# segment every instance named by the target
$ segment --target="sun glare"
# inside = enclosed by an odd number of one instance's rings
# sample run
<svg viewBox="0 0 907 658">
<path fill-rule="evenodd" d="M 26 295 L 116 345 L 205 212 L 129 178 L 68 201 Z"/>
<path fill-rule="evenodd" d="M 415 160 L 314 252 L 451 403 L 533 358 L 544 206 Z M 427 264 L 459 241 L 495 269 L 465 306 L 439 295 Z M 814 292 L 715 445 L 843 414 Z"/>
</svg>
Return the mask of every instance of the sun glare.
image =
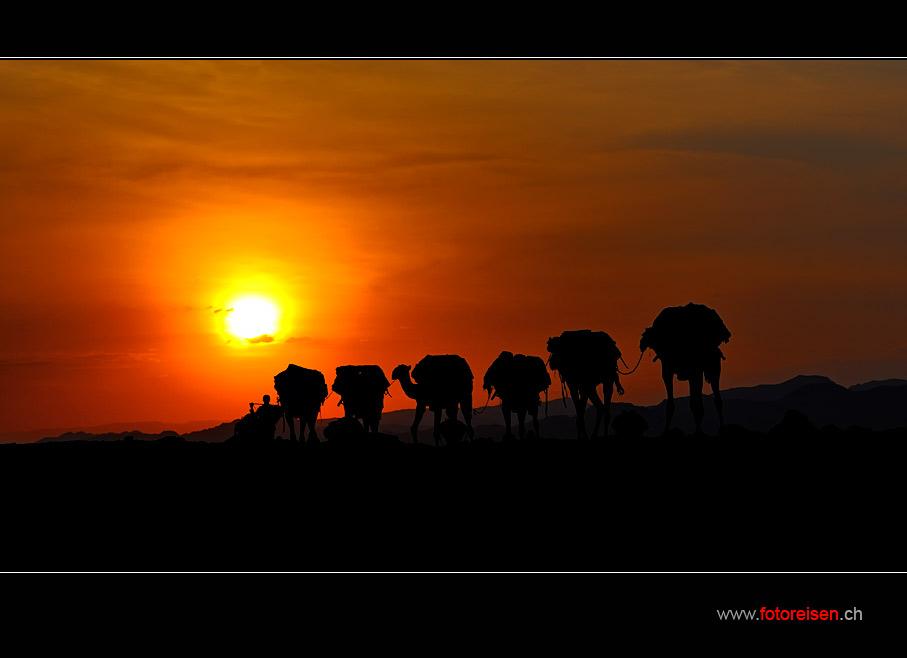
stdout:
<svg viewBox="0 0 907 658">
<path fill-rule="evenodd" d="M 271 337 L 279 330 L 279 314 L 277 306 L 271 301 L 262 297 L 244 297 L 237 300 L 226 310 L 225 323 L 227 332 L 236 338 L 251 342 L 256 338 Z"/>
</svg>

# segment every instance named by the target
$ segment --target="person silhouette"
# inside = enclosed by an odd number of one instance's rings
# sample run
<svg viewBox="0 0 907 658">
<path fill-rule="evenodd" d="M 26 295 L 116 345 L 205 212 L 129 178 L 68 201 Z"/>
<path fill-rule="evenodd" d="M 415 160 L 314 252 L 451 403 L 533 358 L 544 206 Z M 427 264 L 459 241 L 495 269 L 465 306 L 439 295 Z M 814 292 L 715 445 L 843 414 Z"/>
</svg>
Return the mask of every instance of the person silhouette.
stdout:
<svg viewBox="0 0 907 658">
<path fill-rule="evenodd" d="M 262 396 L 263 401 L 260 405 L 257 413 L 254 408 L 257 403 L 250 402 L 250 413 L 254 414 L 259 413 L 259 415 L 265 415 L 260 413 L 265 406 L 270 407 L 270 395 L 266 394 Z"/>
<path fill-rule="evenodd" d="M 278 407 L 270 403 L 270 395 L 265 394 L 262 399 L 263 401 L 259 407 L 259 409 L 254 412 L 257 422 L 261 429 L 261 433 L 263 437 L 273 439 L 276 431 L 276 421 L 279 414 Z"/>
</svg>

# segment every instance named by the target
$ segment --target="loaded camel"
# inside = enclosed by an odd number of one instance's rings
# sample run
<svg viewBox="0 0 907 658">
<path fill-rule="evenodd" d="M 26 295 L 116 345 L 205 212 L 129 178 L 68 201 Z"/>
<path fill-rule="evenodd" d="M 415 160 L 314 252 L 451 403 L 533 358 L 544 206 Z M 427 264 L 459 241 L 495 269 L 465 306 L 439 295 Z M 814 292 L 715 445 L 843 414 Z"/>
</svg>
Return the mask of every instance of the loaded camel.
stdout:
<svg viewBox="0 0 907 658">
<path fill-rule="evenodd" d="M 560 336 L 549 338 L 547 348 L 550 353 L 548 364 L 550 368 L 557 371 L 563 387 L 568 388 L 576 410 L 577 437 L 581 439 L 587 438 L 584 415 L 587 400 L 591 400 L 596 410 L 596 421 L 591 436 L 595 438 L 604 417 L 604 436 L 608 435 L 611 401 L 615 388 L 620 396 L 624 394 L 617 371 L 617 361 L 621 355 L 613 339 L 606 332 L 585 330 L 564 331 Z M 603 399 L 599 397 L 597 390 L 599 384 L 603 385 Z"/>
<path fill-rule="evenodd" d="M 463 412 L 468 438 L 473 439 L 474 433 L 472 425 L 472 400 L 473 376 L 470 368 L 465 359 L 457 355 L 426 355 L 412 370 L 412 379 L 410 375 L 411 366 L 403 364 L 397 366 L 392 372 L 392 380 L 399 380 L 405 394 L 416 401 L 415 417 L 411 430 L 413 443 L 418 443 L 418 428 L 427 408 L 435 413 L 433 435 L 437 447 L 441 444 L 441 412 L 446 409 L 448 419 L 456 420 L 458 408 Z"/>
<path fill-rule="evenodd" d="M 657 354 L 654 360 L 662 360 L 662 378 L 667 392 L 666 415 L 664 434 L 668 433 L 675 408 L 673 389 L 673 379 L 675 374 L 680 381 L 688 380 L 689 384 L 691 410 L 694 418 L 696 435 L 702 435 L 701 427 L 704 415 L 704 405 L 702 395 L 703 379 L 710 384 L 718 416 L 720 430 L 724 428 L 723 405 L 719 387 L 721 368 L 721 361 L 725 358 L 718 345 L 728 342 L 731 335 L 721 318 L 714 309 L 690 302 L 685 306 L 667 307 L 660 312 L 651 326 L 644 331 L 640 343 L 641 353 L 650 347 Z"/>
<path fill-rule="evenodd" d="M 486 372 L 483 383 L 483 388 L 488 391 L 490 399 L 497 397 L 501 400 L 501 409 L 504 416 L 505 428 L 505 439 L 512 439 L 511 414 L 516 412 L 518 420 L 518 430 L 520 439 L 526 438 L 525 421 L 527 413 L 531 416 L 535 435 L 539 436 L 539 425 L 538 414 L 540 403 L 540 392 L 545 391 L 547 405 L 547 390 L 551 383 L 551 379 L 544 362 L 540 357 L 513 353 L 503 350 Z"/>
<path fill-rule="evenodd" d="M 331 389 L 342 397 L 338 404 L 344 405 L 344 417 L 361 420 L 366 433 L 371 432 L 376 435 L 384 406 L 384 399 L 390 384 L 380 367 L 376 365 L 345 365 L 336 368 L 336 377 Z"/>
<path fill-rule="evenodd" d="M 274 387 L 279 396 L 279 403 L 290 429 L 290 439 L 296 442 L 295 419 L 300 419 L 299 440 L 303 438 L 305 426 L 309 428 L 307 442 L 319 442 L 315 424 L 322 405 L 328 394 L 327 384 L 321 371 L 304 368 L 290 363 L 286 369 L 274 377 Z"/>
</svg>

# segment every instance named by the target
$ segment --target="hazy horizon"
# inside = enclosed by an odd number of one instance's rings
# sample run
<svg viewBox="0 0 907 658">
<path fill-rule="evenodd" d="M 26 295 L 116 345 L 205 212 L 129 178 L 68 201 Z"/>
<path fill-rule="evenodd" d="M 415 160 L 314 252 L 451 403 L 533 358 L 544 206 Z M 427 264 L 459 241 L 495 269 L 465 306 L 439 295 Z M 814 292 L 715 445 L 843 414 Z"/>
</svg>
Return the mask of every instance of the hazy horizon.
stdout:
<svg viewBox="0 0 907 658">
<path fill-rule="evenodd" d="M 61 427 L 37 427 L 0 434 L 0 443 L 16 442 L 17 438 L 28 441 L 70 433 L 98 434 L 132 432 L 138 431 L 151 434 L 171 430 L 184 434 L 196 431 L 211 429 L 223 424 L 236 422 L 246 413 L 247 409 L 231 418 L 171 422 L 164 420 L 131 420 L 93 426 Z M 551 415 L 575 414 L 571 398 L 560 398 L 560 383 L 554 375 L 554 381 L 549 392 L 548 400 Z M 500 399 L 487 401 L 487 394 L 483 389 L 478 396 L 474 395 L 475 409 L 479 410 L 486 406 L 490 409 L 498 409 L 491 417 L 476 416 L 474 422 L 482 424 L 502 425 L 504 420 L 499 416 Z M 318 420 L 319 425 L 344 417 L 343 406 L 336 406 L 339 398 L 335 392 L 323 404 Z M 637 403 L 615 396 L 611 402 L 633 404 L 638 407 L 658 406 L 664 399 L 648 404 Z M 683 381 L 679 388 L 674 388 L 677 401 L 689 397 Z M 391 410 L 385 409 L 384 416 L 392 412 L 413 411 L 415 404 Z M 869 380 L 849 385 L 833 382 L 846 388 L 883 380 Z M 814 373 L 794 376 L 809 378 L 826 376 Z M 760 385 L 779 385 L 791 380 L 774 382 L 764 382 Z M 585 409 L 588 414 L 593 408 L 590 403 Z M 907 378 L 889 378 L 904 382 Z M 544 406 L 544 392 L 539 397 Z M 706 398 L 711 395 L 710 391 L 705 391 Z"/>
</svg>

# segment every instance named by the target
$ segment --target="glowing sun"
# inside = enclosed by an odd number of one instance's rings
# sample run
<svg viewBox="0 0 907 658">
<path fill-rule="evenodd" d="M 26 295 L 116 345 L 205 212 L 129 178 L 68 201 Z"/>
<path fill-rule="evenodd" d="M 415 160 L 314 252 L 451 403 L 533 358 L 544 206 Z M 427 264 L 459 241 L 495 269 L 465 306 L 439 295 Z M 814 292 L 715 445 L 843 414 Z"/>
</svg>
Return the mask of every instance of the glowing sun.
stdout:
<svg viewBox="0 0 907 658">
<path fill-rule="evenodd" d="M 227 332 L 237 338 L 252 342 L 257 338 L 268 337 L 267 343 L 278 329 L 279 312 L 277 306 L 268 299 L 261 297 L 245 297 L 235 301 L 230 309 L 227 309 L 225 320 Z"/>
</svg>

